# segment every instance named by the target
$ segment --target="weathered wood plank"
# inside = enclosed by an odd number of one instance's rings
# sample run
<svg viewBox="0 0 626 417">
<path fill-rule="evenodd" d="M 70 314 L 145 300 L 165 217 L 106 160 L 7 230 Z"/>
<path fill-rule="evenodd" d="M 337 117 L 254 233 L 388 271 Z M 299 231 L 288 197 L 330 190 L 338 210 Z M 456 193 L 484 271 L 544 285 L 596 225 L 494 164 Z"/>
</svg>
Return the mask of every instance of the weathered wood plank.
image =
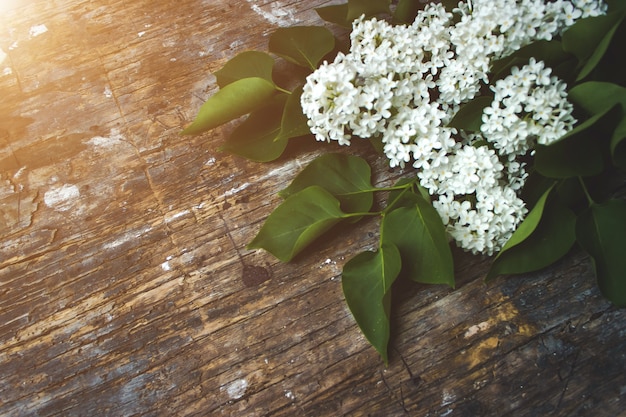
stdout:
<svg viewBox="0 0 626 417">
<path fill-rule="evenodd" d="M 358 331 L 342 298 L 340 268 L 349 257 L 376 244 L 377 225 L 372 219 L 347 229 L 285 266 L 263 252 L 244 249 L 279 199 L 276 194 L 305 164 L 321 152 L 338 148 L 305 141 L 294 145 L 286 158 L 263 166 L 215 151 L 229 127 L 197 138 L 177 134 L 216 87 L 211 73 L 241 50 L 264 49 L 271 29 L 294 24 L 321 24 L 313 9 L 327 1 L 118 1 L 17 1 L 0 15 L 0 94 L 0 398 L 0 415 L 137 415 L 336 416 L 340 415 L 407 416 L 557 415 L 615 416 L 626 411 L 626 312 L 612 308 L 596 291 L 589 261 L 576 251 L 558 265 L 537 274 L 482 284 L 489 260 L 456 253 L 459 286 L 454 291 L 440 287 L 398 286 L 390 364 L 386 368 Z M 391 171 L 364 146 L 341 150 L 362 154 L 378 168 L 377 184 L 389 184 L 403 173 Z"/>
</svg>

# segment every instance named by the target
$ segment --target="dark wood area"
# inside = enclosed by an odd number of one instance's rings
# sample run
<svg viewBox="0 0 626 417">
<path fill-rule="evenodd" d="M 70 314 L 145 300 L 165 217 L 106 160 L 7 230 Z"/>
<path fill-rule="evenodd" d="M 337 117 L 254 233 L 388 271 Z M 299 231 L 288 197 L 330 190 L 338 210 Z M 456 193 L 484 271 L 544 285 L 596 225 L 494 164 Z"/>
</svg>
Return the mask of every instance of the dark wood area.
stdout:
<svg viewBox="0 0 626 417">
<path fill-rule="evenodd" d="M 252 163 L 217 151 L 228 127 L 199 137 L 181 137 L 178 132 L 191 121 L 203 101 L 217 90 L 212 72 L 242 50 L 266 50 L 267 35 L 277 27 L 299 24 L 322 24 L 313 9 L 327 1 L 124 0 L 0 1 L 0 146 L 0 416 L 626 416 L 626 311 L 614 308 L 597 292 L 589 259 L 576 250 L 557 265 L 539 273 L 483 284 L 489 260 L 455 251 L 458 287 L 398 286 L 389 367 L 385 366 L 357 329 L 342 296 L 340 271 L 344 262 L 358 252 L 376 246 L 377 223 L 363 222 L 321 243 L 288 265 L 263 252 L 244 249 L 279 200 L 276 195 L 310 159 L 335 147 L 304 140 L 289 148 L 289 155 L 269 164 Z M 391 171 L 364 146 L 341 150 L 361 154 L 377 167 L 376 184 L 389 184 L 404 173 Z"/>
</svg>

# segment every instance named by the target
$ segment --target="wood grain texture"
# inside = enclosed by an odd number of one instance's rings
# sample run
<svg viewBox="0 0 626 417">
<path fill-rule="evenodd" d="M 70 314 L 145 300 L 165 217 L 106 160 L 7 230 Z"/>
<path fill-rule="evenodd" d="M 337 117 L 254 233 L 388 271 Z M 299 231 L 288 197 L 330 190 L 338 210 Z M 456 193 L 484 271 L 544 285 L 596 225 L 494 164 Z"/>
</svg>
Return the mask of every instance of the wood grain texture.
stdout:
<svg viewBox="0 0 626 417">
<path fill-rule="evenodd" d="M 347 258 L 376 245 L 377 223 L 368 220 L 325 240 L 291 264 L 281 264 L 264 252 L 244 249 L 279 199 L 276 195 L 306 163 L 322 152 L 338 148 L 305 140 L 291 145 L 287 156 L 270 164 L 255 164 L 216 151 L 229 127 L 196 138 L 178 135 L 216 86 L 212 73 L 241 50 L 265 50 L 271 29 L 296 24 L 322 24 L 313 9 L 326 1 L 191 0 L 165 1 L 79 0 L 15 1 L 0 14 L 0 249 L 0 415 L 7 416 L 525 416 L 619 416 L 626 411 L 626 312 L 612 307 L 597 293 L 589 260 L 576 250 L 557 265 L 539 273 L 483 284 L 489 260 L 456 252 L 457 289 L 399 284 L 389 367 L 385 367 L 359 332 L 342 298 L 340 271 Z M 360 154 L 376 166 L 376 184 L 389 184 L 404 173 L 390 170 L 364 146 L 341 150 Z"/>
</svg>

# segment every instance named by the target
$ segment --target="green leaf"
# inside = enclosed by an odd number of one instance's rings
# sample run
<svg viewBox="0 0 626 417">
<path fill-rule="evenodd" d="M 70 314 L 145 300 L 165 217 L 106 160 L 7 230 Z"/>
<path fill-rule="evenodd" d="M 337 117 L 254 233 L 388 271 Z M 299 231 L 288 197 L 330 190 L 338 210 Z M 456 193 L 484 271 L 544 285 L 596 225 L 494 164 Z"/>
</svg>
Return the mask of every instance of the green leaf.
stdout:
<svg viewBox="0 0 626 417">
<path fill-rule="evenodd" d="M 352 21 L 347 19 L 348 11 L 348 3 L 343 4 L 320 7 L 315 9 L 318 15 L 324 20 L 331 23 L 336 24 L 345 28 L 352 28 Z"/>
<path fill-rule="evenodd" d="M 568 252 L 576 241 L 575 232 L 576 217 L 573 212 L 560 201 L 556 196 L 552 195 L 546 202 L 537 227 L 528 234 L 530 227 L 523 232 L 526 236 L 515 245 L 502 250 L 494 260 L 485 280 L 489 280 L 499 275 L 524 273 L 538 270 L 548 266 L 560 259 Z"/>
<path fill-rule="evenodd" d="M 608 5 L 608 12 L 610 13 L 622 11 L 626 11 L 626 3 L 622 0 L 606 0 L 606 4 Z"/>
<path fill-rule="evenodd" d="M 600 61 L 610 44 L 614 34 L 624 18 L 624 12 L 618 12 L 604 15 L 581 19 L 571 26 L 563 33 L 562 38 L 563 48 L 566 52 L 570 52 L 578 58 L 582 68 L 578 76 L 577 81 L 586 77 L 595 67 Z"/>
<path fill-rule="evenodd" d="M 222 88 L 229 84 L 241 79 L 257 77 L 264 79 L 273 84 L 272 73 L 275 61 L 269 54 L 257 51 L 246 51 L 237 55 L 226 63 L 222 68 L 214 73 L 219 87 Z"/>
<path fill-rule="evenodd" d="M 287 198 L 313 185 L 324 188 L 340 201 L 342 210 L 347 213 L 362 213 L 367 212 L 371 209 L 373 202 L 373 187 L 371 183 L 371 169 L 368 163 L 360 157 L 337 153 L 329 153 L 316 158 L 300 172 L 288 187 L 279 192 L 280 197 Z"/>
<path fill-rule="evenodd" d="M 220 149 L 227 152 L 258 162 L 267 162 L 277 159 L 283 152 L 286 147 L 288 138 L 281 138 L 281 120 L 286 101 L 288 100 L 286 94 L 275 95 L 268 103 L 267 106 L 255 111 L 249 115 L 247 119 L 239 125 L 232 133 Z"/>
<path fill-rule="evenodd" d="M 623 15 L 620 21 L 615 23 L 613 27 L 606 34 L 595 49 L 593 53 L 585 63 L 578 75 L 575 81 L 579 81 L 587 77 L 596 67 L 600 62 L 608 49 L 615 34 L 620 25 L 623 20 L 624 16 Z"/>
<path fill-rule="evenodd" d="M 251 112 L 263 106 L 267 101 L 275 92 L 275 85 L 262 78 L 254 77 L 239 80 L 227 85 L 212 96 L 202 105 L 195 119 L 192 124 L 182 131 L 182 134 L 198 134 L 207 131 Z"/>
<path fill-rule="evenodd" d="M 493 100 L 493 97 L 485 96 L 479 96 L 470 101 L 462 106 L 449 123 L 448 126 L 467 131 L 471 131 L 474 132 L 479 131 L 482 124 L 482 116 L 484 108 L 490 106 Z"/>
<path fill-rule="evenodd" d="M 318 186 L 311 186 L 289 197 L 270 214 L 256 236 L 248 246 L 249 249 L 260 248 L 265 249 L 283 262 L 287 262 L 335 225 L 347 216 L 340 209 L 338 200 L 329 192 Z"/>
<path fill-rule="evenodd" d="M 592 204 L 587 210 L 580 214 L 576 226 L 576 234 L 579 244 L 589 253 L 592 258 L 600 290 L 605 297 L 617 306 L 626 308 L 626 247 L 626 202 L 619 200 L 610 200 L 601 204 Z"/>
<path fill-rule="evenodd" d="M 568 93 L 568 100 L 574 103 L 591 115 L 602 115 L 609 111 L 614 106 L 619 103 L 626 109 L 626 88 L 613 83 L 594 81 L 590 81 L 575 86 L 570 89 Z"/>
<path fill-rule="evenodd" d="M 597 175 L 602 172 L 604 165 L 602 152 L 600 144 L 593 135 L 587 135 L 577 132 L 578 134 L 572 136 L 568 134 L 566 138 L 558 141 L 547 146 L 543 145 L 537 145 L 534 158 L 534 166 L 538 173 L 549 178 L 565 178 L 579 176 L 590 176 Z M 585 129 L 593 125 L 589 124 Z"/>
<path fill-rule="evenodd" d="M 308 125 L 308 119 L 304 114 L 300 102 L 300 98 L 304 87 L 301 85 L 294 90 L 288 97 L 281 120 L 281 125 L 279 139 L 287 139 L 312 134 Z"/>
<path fill-rule="evenodd" d="M 456 8 L 458 7 L 458 0 L 441 0 L 441 3 L 444 7 L 447 12 L 451 12 Z"/>
<path fill-rule="evenodd" d="M 363 15 L 367 18 L 383 13 L 390 14 L 390 0 L 348 0 L 347 3 L 322 7 L 315 9 L 319 16 L 325 21 L 339 25 L 345 28 L 352 28 L 352 21 Z"/>
<path fill-rule="evenodd" d="M 415 0 L 399 0 L 399 1 L 394 12 L 394 22 L 398 24 L 409 24 L 413 23 L 416 17 L 423 6 L 419 1 Z"/>
<path fill-rule="evenodd" d="M 419 203 L 420 198 L 426 201 L 430 201 L 430 196 L 425 188 L 420 185 L 417 176 L 413 178 L 400 178 L 394 185 L 394 187 L 400 187 L 404 186 L 407 187 L 403 189 L 391 190 L 387 198 L 387 207 L 395 208 L 404 207 L 412 207 Z"/>
<path fill-rule="evenodd" d="M 531 170 L 526 180 L 520 195 L 521 199 L 525 202 L 527 207 L 534 207 L 537 202 L 549 188 L 555 185 L 555 180 L 553 179 L 547 178 L 541 175 L 535 170 Z M 570 180 L 565 180 L 560 182 L 562 184 Z M 577 178 L 575 183 L 579 185 Z"/>
<path fill-rule="evenodd" d="M 542 217 L 546 202 L 550 194 L 556 183 L 553 183 L 542 195 L 534 206 L 510 238 L 496 257 L 494 261 L 503 253 L 526 240 L 536 229 Z"/>
<path fill-rule="evenodd" d="M 613 129 L 611 137 L 610 146 L 611 154 L 614 164 L 622 168 L 626 168 L 626 149 L 624 145 L 624 138 L 626 138 L 626 88 L 613 83 L 605 82 L 590 81 L 577 85 L 570 90 L 567 98 L 593 116 L 575 128 L 581 131 L 584 126 L 590 126 L 605 120 L 608 121 L 609 129 Z M 614 128 L 612 127 L 610 111 L 619 118 Z M 620 111 L 613 108 L 619 105 L 621 107 Z"/>
<path fill-rule="evenodd" d="M 571 141 L 578 143 L 577 141 L 583 141 L 588 140 L 604 130 L 604 134 L 616 124 L 616 117 L 619 116 L 620 110 L 619 106 L 617 105 L 605 109 L 598 113 L 593 115 L 576 126 L 556 141 L 547 146 L 549 148 L 557 148 L 563 146 L 562 142 Z M 579 154 L 581 150 L 573 150 L 573 154 Z M 579 162 L 574 162 L 565 165 L 574 166 Z M 538 145 L 537 148 L 547 148 L 543 145 Z M 585 146 L 589 147 L 592 145 L 589 141 Z M 582 174 L 571 174 L 575 176 Z M 582 155 L 577 157 L 584 158 Z"/>
<path fill-rule="evenodd" d="M 619 167 L 626 170 L 626 116 L 622 113 L 622 118 L 617 126 L 611 139 L 610 147 L 611 149 L 611 154 L 614 164 Z"/>
<path fill-rule="evenodd" d="M 495 61 L 492 65 L 490 80 L 492 85 L 496 81 L 510 75 L 512 67 L 521 67 L 527 64 L 531 58 L 535 58 L 536 60 L 545 62 L 546 67 L 553 68 L 555 71 L 560 65 L 573 59 L 572 55 L 564 51 L 561 42 L 554 40 L 548 41 L 544 40 L 540 40 L 523 47 L 514 53 L 508 56 Z"/>
<path fill-rule="evenodd" d="M 391 13 L 389 8 L 391 1 L 389 0 L 348 0 L 347 20 L 352 21 L 363 15 L 367 18 L 382 13 Z"/>
<path fill-rule="evenodd" d="M 374 151 L 379 155 L 383 155 L 384 153 L 384 144 L 380 135 L 376 135 L 367 139 Z"/>
<path fill-rule="evenodd" d="M 269 39 L 269 50 L 274 53 L 295 64 L 312 70 L 316 69 L 323 58 L 335 48 L 335 39 L 333 35 L 329 30 L 322 27 L 314 26 L 295 26 L 293 27 L 276 29 Z"/>
<path fill-rule="evenodd" d="M 388 360 L 387 349 L 390 331 L 390 322 L 391 286 L 397 277 L 401 269 L 401 259 L 399 251 L 393 244 L 383 244 L 377 252 L 363 252 L 353 258 L 345 264 L 342 274 L 342 287 L 347 304 L 361 330 L 371 345 L 375 348 L 387 364 Z"/>
<path fill-rule="evenodd" d="M 403 267 L 403 273 L 416 282 L 434 284 L 445 284 L 454 287 L 454 266 L 450 247 L 442 221 L 438 214 L 431 204 L 415 193 L 417 203 L 411 207 L 400 207 L 391 211 L 384 216 L 381 226 L 381 242 L 397 246 L 401 254 Z"/>
</svg>

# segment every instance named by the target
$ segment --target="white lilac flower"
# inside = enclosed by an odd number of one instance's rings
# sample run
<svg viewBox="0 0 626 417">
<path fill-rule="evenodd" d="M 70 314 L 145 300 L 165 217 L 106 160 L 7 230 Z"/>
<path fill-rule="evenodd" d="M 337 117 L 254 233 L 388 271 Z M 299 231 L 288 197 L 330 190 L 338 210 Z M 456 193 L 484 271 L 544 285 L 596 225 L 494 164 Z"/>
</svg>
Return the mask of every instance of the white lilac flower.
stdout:
<svg viewBox="0 0 626 417">
<path fill-rule="evenodd" d="M 491 255 L 501 249 L 527 213 L 524 203 L 511 188 L 503 187 L 495 187 L 483 190 L 474 196 L 474 204 L 469 200 L 460 201 L 450 194 L 442 194 L 432 203 L 444 222 L 448 234 L 464 249 L 476 254 L 480 253 Z"/>
<path fill-rule="evenodd" d="M 547 145 L 557 140 L 568 131 L 572 129 L 576 121 L 572 115 L 573 105 L 568 101 L 565 83 L 554 76 L 550 76 L 550 69 L 545 68 L 544 63 L 531 58 L 529 64 L 520 68 L 514 67 L 510 75 L 490 86 L 494 93 L 494 102 L 483 111 L 481 131 L 485 139 L 490 142 L 501 155 L 524 155 L 533 147 L 535 141 L 540 144 Z"/>
<path fill-rule="evenodd" d="M 491 254 L 500 249 L 527 212 L 523 202 L 517 195 L 528 175 L 520 157 L 531 153 L 536 143 L 548 145 L 571 130 L 575 122 L 571 105 L 566 98 L 566 88 L 541 61 L 532 60 L 522 68 L 513 68 L 510 75 L 490 85 L 489 74 L 493 60 L 502 58 L 537 40 L 549 40 L 559 35 L 577 19 L 604 14 L 607 6 L 600 0 L 474 0 L 461 3 L 450 13 L 439 3 L 428 3 L 411 25 L 392 25 L 383 20 L 359 18 L 353 24 L 350 51 L 323 65 L 308 77 L 301 98 L 301 104 L 311 130 L 317 140 L 349 145 L 353 137 L 380 138 L 391 167 L 412 164 L 422 185 L 429 191 L 450 235 L 462 248 L 477 253 Z M 463 104 L 473 99 L 488 84 L 494 94 L 493 102 L 483 111 L 481 131 L 473 134 L 446 127 Z"/>
</svg>

